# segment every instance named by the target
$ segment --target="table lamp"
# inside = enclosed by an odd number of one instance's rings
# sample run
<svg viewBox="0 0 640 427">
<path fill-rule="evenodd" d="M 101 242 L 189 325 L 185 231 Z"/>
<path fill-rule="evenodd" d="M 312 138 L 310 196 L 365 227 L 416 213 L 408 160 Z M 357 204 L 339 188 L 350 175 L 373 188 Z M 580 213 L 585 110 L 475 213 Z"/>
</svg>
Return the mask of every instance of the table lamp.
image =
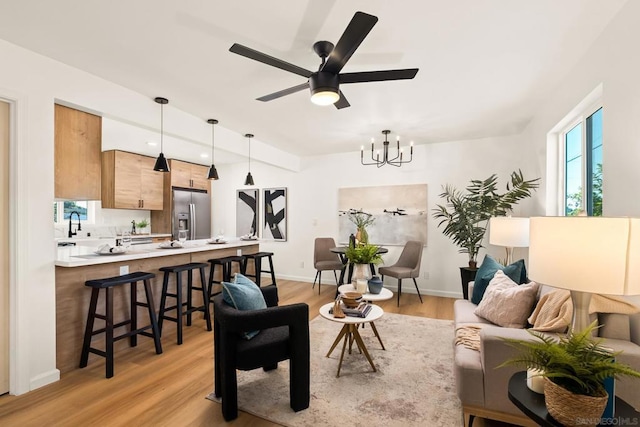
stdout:
<svg viewBox="0 0 640 427">
<path fill-rule="evenodd" d="M 577 217 L 536 217 L 530 219 L 529 277 L 536 282 L 570 290 L 573 307 L 571 329 L 575 331 L 584 330 L 589 324 L 589 306 L 592 293 L 615 295 L 640 295 L 640 218 Z"/>
<path fill-rule="evenodd" d="M 500 246 L 505 246 L 507 255 L 506 265 L 513 263 L 513 247 L 525 247 L 529 246 L 529 218 L 513 217 L 504 217 L 494 217 L 490 218 L 489 227 L 489 244 Z"/>
</svg>

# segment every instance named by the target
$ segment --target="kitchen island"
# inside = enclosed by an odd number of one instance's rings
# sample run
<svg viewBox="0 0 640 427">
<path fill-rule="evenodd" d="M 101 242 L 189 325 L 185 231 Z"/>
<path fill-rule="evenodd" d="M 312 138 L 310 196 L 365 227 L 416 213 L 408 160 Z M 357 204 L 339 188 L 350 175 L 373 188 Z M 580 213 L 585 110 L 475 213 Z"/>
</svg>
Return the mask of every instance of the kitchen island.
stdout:
<svg viewBox="0 0 640 427">
<path fill-rule="evenodd" d="M 91 289 L 83 285 L 87 280 L 117 276 L 128 272 L 143 271 L 156 274 L 156 278 L 152 282 L 155 310 L 159 311 L 163 274 L 159 269 L 163 267 L 195 262 L 206 262 L 210 259 L 234 255 L 255 253 L 259 251 L 258 241 L 245 241 L 237 240 L 222 244 L 210 244 L 205 240 L 190 240 L 181 248 L 162 249 L 158 243 L 131 246 L 128 252 L 115 255 L 97 255 L 95 246 L 70 246 L 57 248 L 56 264 L 56 346 L 57 368 L 63 373 L 78 369 L 86 320 L 90 299 Z M 128 285 L 114 290 L 114 319 L 116 323 L 129 318 L 129 304 Z M 129 345 L 129 340 L 121 340 L 115 343 L 116 361 L 117 368 L 117 351 Z M 104 338 L 102 334 L 94 337 L 96 347 L 103 348 Z M 104 363 L 103 358 L 91 354 L 88 362 Z M 138 315 L 143 323 L 148 316 L 145 309 L 139 308 Z M 139 301 L 145 300 L 143 287 L 138 285 Z M 202 304 L 202 299 L 194 292 L 194 305 Z M 104 310 L 103 294 L 97 304 L 100 312 Z M 174 289 L 175 275 L 171 275 L 169 289 Z M 173 330 L 176 325 L 172 322 L 166 322 L 165 327 Z M 194 281 L 199 284 L 199 274 L 194 272 Z M 216 269 L 216 279 L 220 281 L 220 271 Z M 100 327 L 101 321 L 97 319 L 94 329 Z M 148 357 L 155 357 L 155 352 L 149 352 Z"/>
</svg>

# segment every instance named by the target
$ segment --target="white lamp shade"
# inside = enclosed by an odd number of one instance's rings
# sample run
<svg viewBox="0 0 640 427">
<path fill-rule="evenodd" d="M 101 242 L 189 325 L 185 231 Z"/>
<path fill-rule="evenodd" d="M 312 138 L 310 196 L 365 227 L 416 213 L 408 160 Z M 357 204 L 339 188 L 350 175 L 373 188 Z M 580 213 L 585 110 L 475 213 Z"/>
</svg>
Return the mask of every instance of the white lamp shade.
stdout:
<svg viewBox="0 0 640 427">
<path fill-rule="evenodd" d="M 577 217 L 535 217 L 530 222 L 529 275 L 533 281 L 565 289 L 585 292 L 618 295 L 633 295 L 640 294 L 640 219 L 629 218 Z"/>
<path fill-rule="evenodd" d="M 490 217 L 489 232 L 489 243 L 493 245 L 509 247 L 525 247 L 529 246 L 529 218 L 513 217 Z"/>
</svg>

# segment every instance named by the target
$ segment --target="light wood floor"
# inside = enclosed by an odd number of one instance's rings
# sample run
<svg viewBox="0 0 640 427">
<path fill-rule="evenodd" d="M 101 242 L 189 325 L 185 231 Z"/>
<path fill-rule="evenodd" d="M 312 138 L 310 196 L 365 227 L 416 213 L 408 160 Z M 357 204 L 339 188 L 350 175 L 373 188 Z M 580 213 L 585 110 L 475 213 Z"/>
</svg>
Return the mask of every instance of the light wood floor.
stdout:
<svg viewBox="0 0 640 427">
<path fill-rule="evenodd" d="M 115 377 L 105 379 L 104 359 L 91 354 L 88 367 L 64 374 L 60 381 L 20 396 L 0 395 L 0 426 L 214 426 L 228 424 L 236 426 L 273 426 L 276 425 L 243 412 L 232 423 L 224 423 L 219 404 L 206 400 L 205 396 L 213 390 L 213 334 L 206 331 L 204 320 L 198 314 L 192 326 L 184 328 L 184 343 L 180 347 L 175 344 L 175 323 L 166 323 L 162 341 L 164 353 L 156 356 L 151 338 L 139 337 L 137 347 L 125 349 L 115 354 Z M 396 307 L 396 298 L 380 303 L 386 312 L 444 319 L 453 319 L 453 299 L 425 296 L 423 305 L 415 294 L 402 294 L 400 308 Z M 324 285 L 319 296 L 317 285 L 313 291 L 310 283 L 278 280 L 280 305 L 305 301 L 310 307 L 310 317 L 315 317 L 320 306 L 334 300 L 335 286 Z M 475 427 L 504 425 L 478 419 L 474 423 Z"/>
</svg>

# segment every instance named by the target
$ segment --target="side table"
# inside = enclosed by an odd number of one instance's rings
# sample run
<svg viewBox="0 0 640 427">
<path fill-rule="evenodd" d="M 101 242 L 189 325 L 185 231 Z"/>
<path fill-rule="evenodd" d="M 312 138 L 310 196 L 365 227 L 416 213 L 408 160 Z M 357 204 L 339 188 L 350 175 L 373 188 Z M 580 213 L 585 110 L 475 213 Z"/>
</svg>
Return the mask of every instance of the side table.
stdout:
<svg viewBox="0 0 640 427">
<path fill-rule="evenodd" d="M 377 370 L 361 337 L 358 331 L 358 326 L 362 324 L 372 322 L 382 317 L 384 313 L 383 309 L 379 306 L 373 305 L 371 310 L 365 318 L 347 316 L 343 318 L 334 318 L 330 311 L 334 304 L 333 302 L 322 306 L 319 311 L 322 317 L 331 321 L 342 324 L 343 326 L 326 355 L 328 358 L 343 337 L 344 340 L 336 377 L 340 377 L 340 371 L 346 348 L 347 342 L 349 342 L 349 351 L 351 354 L 351 343 L 355 341 L 359 349 L 366 357 L 374 372 L 378 371 Z"/>
<path fill-rule="evenodd" d="M 381 292 L 378 294 L 369 293 L 369 292 L 362 294 L 362 300 L 369 302 L 374 302 L 388 300 L 393 298 L 393 292 L 386 288 L 382 288 Z M 346 284 L 338 287 L 338 292 L 342 294 L 346 292 L 356 292 L 356 290 L 352 284 Z M 376 327 L 375 322 L 371 321 L 371 327 L 375 335 L 380 343 L 383 350 L 386 350 Z"/>
<path fill-rule="evenodd" d="M 541 426 L 563 426 L 559 423 L 549 415 L 545 403 L 544 395 L 536 393 L 529 389 L 526 385 L 526 372 L 522 371 L 514 374 L 509 381 L 508 390 L 508 394 L 510 401 L 531 419 Z M 640 421 L 640 414 L 631 407 L 627 402 L 616 396 L 615 405 L 615 413 L 613 419 L 601 419 L 601 425 L 625 425 L 624 422 L 628 425 L 637 425 Z M 617 419 L 618 423 L 611 422 Z"/>
<path fill-rule="evenodd" d="M 475 276 L 478 269 L 476 268 L 464 267 L 460 267 L 461 278 L 463 294 L 464 299 L 467 300 L 468 298 L 468 286 L 469 282 L 475 280 Z"/>
</svg>

